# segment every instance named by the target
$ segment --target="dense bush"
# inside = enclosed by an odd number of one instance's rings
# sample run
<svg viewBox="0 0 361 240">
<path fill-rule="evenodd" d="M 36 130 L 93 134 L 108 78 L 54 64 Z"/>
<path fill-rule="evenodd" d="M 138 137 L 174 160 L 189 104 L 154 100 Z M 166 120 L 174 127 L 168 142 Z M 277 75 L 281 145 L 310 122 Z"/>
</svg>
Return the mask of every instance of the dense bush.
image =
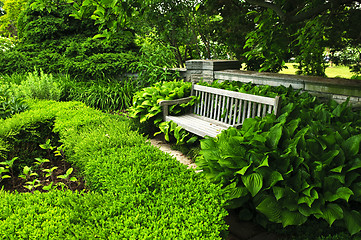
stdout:
<svg viewBox="0 0 361 240">
<path fill-rule="evenodd" d="M 175 50 L 171 46 L 167 46 L 157 41 L 152 40 L 151 34 L 150 36 L 142 38 L 140 36 L 136 41 L 139 46 L 141 46 L 139 59 L 137 62 L 133 62 L 130 66 L 130 70 L 137 73 L 139 80 L 143 87 L 147 87 L 152 85 L 158 82 L 165 81 L 169 81 L 175 79 L 179 75 L 177 71 L 173 71 L 169 69 L 176 67 L 177 63 L 173 51 Z M 157 38 L 154 35 L 153 38 Z"/>
<path fill-rule="evenodd" d="M 2 15 L 0 13 L 0 35 L 8 37 L 16 37 L 17 35 L 17 19 L 21 12 L 25 8 L 27 0 L 7 0 L 5 1 L 1 1 L 5 3 L 2 7 L 2 10 L 5 10 L 6 14 Z"/>
<path fill-rule="evenodd" d="M 31 103 L 31 110 L 5 120 L 0 120 L 0 146 L 12 151 L 8 136 L 11 132 L 30 131 L 37 132 L 31 127 L 48 121 L 52 127 L 49 133 L 60 136 L 60 140 L 64 145 L 64 150 L 68 160 L 81 170 L 91 191 L 87 193 L 53 191 L 46 193 L 22 194 L 10 194 L 0 189 L 0 220 L 0 238 L 7 237 L 37 239 L 86 239 L 90 238 L 111 239 L 222 239 L 226 229 L 223 218 L 225 214 L 220 186 L 211 184 L 199 175 L 188 169 L 173 158 L 150 145 L 139 133 L 131 131 L 129 123 L 125 118 L 102 113 L 77 102 L 60 103 L 47 101 Z"/>
<path fill-rule="evenodd" d="M 214 182 L 223 184 L 229 195 L 228 207 L 238 209 L 240 217 L 247 220 L 254 219 L 265 225 L 269 222 L 279 223 L 284 227 L 291 225 L 300 225 L 313 218 L 325 220 L 329 226 L 340 226 L 347 229 L 352 235 L 360 232 L 361 228 L 360 202 L 361 166 L 361 156 L 360 145 L 361 141 L 360 114 L 352 111 L 347 102 L 339 105 L 335 101 L 328 104 L 318 103 L 315 98 L 306 93 L 299 95 L 287 90 L 283 87 L 258 87 L 258 91 L 267 90 L 263 95 L 283 93 L 283 105 L 280 116 L 269 115 L 263 118 L 247 119 L 241 129 L 230 128 L 213 139 L 209 138 L 201 141 L 202 158 L 198 159 L 198 164 L 203 170 L 203 174 Z"/>
<path fill-rule="evenodd" d="M 137 54 L 138 48 L 134 42 L 134 33 L 127 30 L 120 30 L 117 35 L 110 39 L 93 39 L 93 37 L 98 31 L 93 20 L 89 19 L 78 20 L 70 16 L 74 8 L 69 4 L 64 1 L 53 2 L 54 6 L 39 6 L 36 1 L 30 1 L 25 9 L 20 15 L 18 20 L 19 40 L 15 47 L 8 50 L 6 55 L 0 55 L 0 70 L 3 74 L 24 73 L 31 71 L 36 67 L 47 72 L 67 74 L 88 80 L 107 77 L 119 77 L 129 70 L 129 65 L 137 59 Z M 49 9 L 54 7 L 56 11 Z"/>
</svg>

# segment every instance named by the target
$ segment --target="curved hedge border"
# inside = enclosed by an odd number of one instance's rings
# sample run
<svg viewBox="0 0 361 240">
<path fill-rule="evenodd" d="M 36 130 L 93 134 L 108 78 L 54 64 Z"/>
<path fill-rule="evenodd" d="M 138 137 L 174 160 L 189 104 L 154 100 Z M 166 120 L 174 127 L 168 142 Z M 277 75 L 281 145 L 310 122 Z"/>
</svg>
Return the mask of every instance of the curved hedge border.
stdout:
<svg viewBox="0 0 361 240">
<path fill-rule="evenodd" d="M 21 132 L 31 129 L 40 122 L 53 122 L 53 133 L 59 134 L 60 140 L 64 145 L 68 160 L 78 167 L 83 174 L 91 191 L 87 193 L 53 191 L 46 193 L 24 194 L 11 194 L 0 190 L 0 238 L 29 239 L 203 239 L 221 239 L 225 237 L 227 227 L 223 219 L 227 212 L 223 208 L 224 202 L 219 185 L 213 185 L 178 162 L 173 158 L 152 146 L 138 133 L 130 130 L 130 124 L 121 117 L 105 114 L 90 108 L 79 102 L 60 103 L 48 101 L 29 103 L 32 109 L 5 120 L 0 120 L 0 149 L 9 147 L 8 140 L 19 136 Z"/>
</svg>

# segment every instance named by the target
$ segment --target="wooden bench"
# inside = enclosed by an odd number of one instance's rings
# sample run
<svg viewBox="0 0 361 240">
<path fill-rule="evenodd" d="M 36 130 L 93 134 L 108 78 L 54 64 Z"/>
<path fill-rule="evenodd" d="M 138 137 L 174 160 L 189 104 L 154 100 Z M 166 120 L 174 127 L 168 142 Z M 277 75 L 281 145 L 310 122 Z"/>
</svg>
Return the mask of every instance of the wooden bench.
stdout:
<svg viewBox="0 0 361 240">
<path fill-rule="evenodd" d="M 191 113 L 179 116 L 170 116 L 168 112 L 168 107 L 171 105 L 185 103 L 193 99 L 190 97 L 173 100 L 164 100 L 159 103 L 163 109 L 163 121 L 173 121 L 188 131 L 202 137 L 206 136 L 215 137 L 223 130 L 228 128 L 241 126 L 243 122 L 246 118 L 253 118 L 257 116 L 263 117 L 267 114 L 278 114 L 280 103 L 280 96 L 273 98 L 260 96 L 232 91 L 193 84 L 191 95 L 199 98 L 198 103 L 193 106 L 193 110 Z"/>
</svg>

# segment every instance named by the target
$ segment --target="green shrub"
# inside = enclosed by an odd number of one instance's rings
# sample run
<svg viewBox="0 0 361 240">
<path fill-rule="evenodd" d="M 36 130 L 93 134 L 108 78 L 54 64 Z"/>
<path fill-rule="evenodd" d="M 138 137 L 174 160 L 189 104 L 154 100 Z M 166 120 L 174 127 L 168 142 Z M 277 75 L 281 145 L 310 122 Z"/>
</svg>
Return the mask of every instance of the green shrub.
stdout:
<svg viewBox="0 0 361 240">
<path fill-rule="evenodd" d="M 226 226 L 223 219 L 227 212 L 223 208 L 224 202 L 220 186 L 210 183 L 201 176 L 190 170 L 173 158 L 147 143 L 145 138 L 138 133 L 130 130 L 130 123 L 124 117 L 102 113 L 77 102 L 30 101 L 31 109 L 6 120 L 0 120 L 0 142 L 8 139 L 13 132 L 30 131 L 36 132 L 40 130 L 31 127 L 47 121 L 52 123 L 51 132 L 60 137 L 59 141 L 63 143 L 66 158 L 82 171 L 90 192 L 51 191 L 47 193 L 13 194 L 0 190 L 0 220 L 0 238 L 11 236 L 15 238 L 44 239 L 87 239 L 92 238 L 111 239 L 225 239 Z"/>
<path fill-rule="evenodd" d="M 265 225 L 268 221 L 281 224 L 285 227 L 291 225 L 301 225 L 312 217 L 325 220 L 329 226 L 335 225 L 342 226 L 348 230 L 351 235 L 359 233 L 361 229 L 361 216 L 359 212 L 361 175 L 361 158 L 360 145 L 361 141 L 360 114 L 353 112 L 347 101 L 340 105 L 334 102 L 327 105 L 318 103 L 315 98 L 306 94 L 289 96 L 286 93 L 280 116 L 276 119 L 275 115 L 269 115 L 263 118 L 247 119 L 240 130 L 231 128 L 223 132 L 214 139 L 209 138 L 201 141 L 201 145 L 203 158 L 198 159 L 198 164 L 203 170 L 203 174 L 214 182 L 223 184 L 228 195 L 228 208 L 238 208 L 242 217 L 252 218 Z"/>
<path fill-rule="evenodd" d="M 23 98 L 17 94 L 16 87 L 10 84 L 6 83 L 2 80 L 0 78 L 0 118 L 4 119 L 9 117 L 17 113 L 19 113 L 25 111 L 28 107 L 29 106 L 25 103 Z"/>
<path fill-rule="evenodd" d="M 40 75 L 36 68 L 34 72 L 29 72 L 26 78 L 26 80 L 21 83 L 21 86 L 23 93 L 27 98 L 38 99 L 59 100 L 62 92 L 62 88 L 54 79 L 52 74 L 46 74 L 40 68 Z"/>
<path fill-rule="evenodd" d="M 105 111 L 115 111 L 124 110 L 130 107 L 132 102 L 132 97 L 137 89 L 137 82 L 132 79 L 125 79 L 120 81 L 115 80 L 111 80 L 107 82 L 100 82 L 84 83 L 78 87 L 70 89 L 70 94 L 68 99 L 85 102 L 84 103 L 91 107 Z"/>
<path fill-rule="evenodd" d="M 170 82 L 159 82 L 150 87 L 145 88 L 135 93 L 132 106 L 128 110 L 129 116 L 139 123 L 145 125 L 144 129 L 153 129 L 149 132 L 154 132 L 157 128 L 163 117 L 162 112 L 162 107 L 158 104 L 162 100 L 172 100 L 180 98 L 189 96 L 190 94 L 192 84 L 190 82 L 176 81 Z M 177 105 L 170 106 L 169 111 L 172 114 L 179 114 L 185 111 L 186 108 L 193 105 L 196 99 L 188 103 Z"/>
<path fill-rule="evenodd" d="M 113 77 L 119 77 L 129 70 L 129 65 L 137 59 L 138 48 L 134 42 L 134 33 L 126 30 L 119 30 L 118 34 L 111 39 L 92 39 L 98 33 L 98 29 L 94 24 L 94 20 L 90 19 L 85 19 L 79 20 L 72 17 L 70 15 L 74 9 L 73 6 L 65 1 L 60 1 L 48 3 L 36 1 L 30 1 L 20 15 L 18 20 L 19 34 L 19 40 L 14 48 L 7 50 L 6 54 L 0 54 L 0 70 L 3 74 L 24 73 L 32 71 L 35 67 L 38 69 L 42 69 L 47 73 L 57 73 L 66 74 L 86 80 Z"/>
</svg>

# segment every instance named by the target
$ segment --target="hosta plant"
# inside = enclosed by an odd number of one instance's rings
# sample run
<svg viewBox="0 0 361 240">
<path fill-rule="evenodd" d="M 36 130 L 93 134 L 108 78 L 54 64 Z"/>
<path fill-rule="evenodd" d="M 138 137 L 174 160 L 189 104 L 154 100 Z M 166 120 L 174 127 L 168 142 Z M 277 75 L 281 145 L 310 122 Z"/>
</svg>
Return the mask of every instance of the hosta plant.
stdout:
<svg viewBox="0 0 361 240">
<path fill-rule="evenodd" d="M 169 122 L 163 122 L 159 124 L 159 129 L 161 130 L 153 135 L 157 135 L 163 132 L 165 140 L 169 142 L 173 139 L 172 138 L 173 136 L 176 142 L 176 145 L 194 144 L 198 139 L 198 137 L 188 132 L 183 128 L 172 121 L 167 121 Z"/>
<path fill-rule="evenodd" d="M 285 227 L 289 225 L 301 225 L 311 218 L 323 219 L 331 226 L 335 225 L 344 226 L 352 235 L 361 232 L 361 217 L 359 205 L 361 201 L 361 156 L 360 145 L 361 141 L 360 114 L 352 112 L 347 102 L 339 105 L 333 102 L 328 105 L 324 104 L 318 104 L 313 97 L 303 97 L 293 103 L 289 103 L 282 108 L 281 115 L 277 118 L 271 114 L 263 118 L 247 119 L 240 130 L 231 128 L 223 132 L 215 138 L 208 138 L 201 141 L 202 155 L 197 162 L 199 167 L 203 170 L 202 174 L 213 181 L 224 185 L 224 190 L 228 195 L 228 207 L 238 209 L 241 216 L 245 219 L 254 219 L 263 224 L 269 222 L 280 223 Z"/>
<path fill-rule="evenodd" d="M 141 123 L 149 122 L 157 126 L 162 120 L 162 108 L 159 104 L 160 101 L 165 100 L 172 100 L 189 96 L 191 91 L 192 84 L 190 82 L 176 81 L 169 82 L 159 82 L 150 87 L 145 88 L 135 94 L 133 98 L 133 105 L 128 109 L 130 117 L 135 119 Z M 185 108 L 194 104 L 195 99 L 188 103 L 177 105 L 170 106 L 169 111 L 170 114 L 179 114 L 184 112 Z"/>
</svg>

